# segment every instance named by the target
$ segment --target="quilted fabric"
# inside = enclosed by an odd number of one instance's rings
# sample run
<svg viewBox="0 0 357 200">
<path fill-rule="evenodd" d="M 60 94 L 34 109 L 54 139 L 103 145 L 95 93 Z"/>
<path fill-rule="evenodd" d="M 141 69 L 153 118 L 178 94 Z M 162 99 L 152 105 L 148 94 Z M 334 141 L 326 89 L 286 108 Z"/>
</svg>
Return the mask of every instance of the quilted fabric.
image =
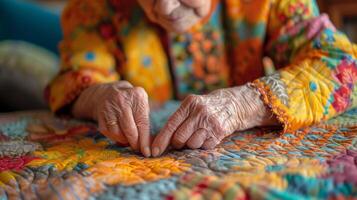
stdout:
<svg viewBox="0 0 357 200">
<path fill-rule="evenodd" d="M 60 45 L 61 59 L 61 71 L 49 85 L 46 95 L 52 111 L 61 111 L 74 101 L 87 88 L 93 85 L 114 82 L 121 79 L 144 88 L 151 101 L 165 102 L 170 99 L 181 99 L 190 94 L 206 94 L 214 90 L 251 83 L 261 94 L 265 103 L 284 126 L 284 132 L 290 132 L 328 120 L 357 106 L 357 46 L 350 41 L 347 36 L 336 29 L 325 14 L 320 14 L 315 0 L 213 0 L 211 13 L 187 32 L 180 34 L 166 32 L 149 21 L 136 1 L 126 0 L 70 0 L 61 18 L 64 38 Z M 273 71 L 262 64 L 265 57 L 270 57 L 276 68 L 275 73 L 263 73 Z"/>
<path fill-rule="evenodd" d="M 7 199 L 190 199 L 334 199 L 357 198 L 357 110 L 353 110 L 322 124 L 281 135 L 272 130 L 256 129 L 234 134 L 222 142 L 216 149 L 208 151 L 196 150 L 170 151 L 160 158 L 144 158 L 126 148 L 116 145 L 99 134 L 94 124 L 70 119 L 59 119 L 46 112 L 15 113 L 0 116 L 0 199 Z M 167 114 L 179 105 L 171 102 L 161 111 L 155 113 L 150 117 L 158 130 L 165 121 Z"/>
</svg>

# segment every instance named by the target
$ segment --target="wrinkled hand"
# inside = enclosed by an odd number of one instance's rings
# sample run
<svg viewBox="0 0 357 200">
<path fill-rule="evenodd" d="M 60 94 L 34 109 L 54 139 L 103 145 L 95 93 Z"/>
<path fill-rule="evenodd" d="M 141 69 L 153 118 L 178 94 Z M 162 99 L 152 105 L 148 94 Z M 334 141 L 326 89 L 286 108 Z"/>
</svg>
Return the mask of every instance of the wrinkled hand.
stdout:
<svg viewBox="0 0 357 200">
<path fill-rule="evenodd" d="M 208 15 L 211 7 L 211 0 L 139 0 L 139 2 L 145 11 L 148 17 L 153 21 L 161 25 L 169 31 L 182 32 L 186 31 L 198 22 Z"/>
<path fill-rule="evenodd" d="M 129 83 L 125 81 L 121 81 L 116 83 L 97 85 L 92 86 L 84 90 L 74 105 L 72 112 L 75 117 L 95 119 L 99 125 L 99 131 L 109 138 L 122 144 L 128 144 L 135 150 L 140 150 L 147 157 L 151 155 L 150 146 L 149 109 L 148 96 L 144 89 L 138 87 L 134 87 Z"/>
<path fill-rule="evenodd" d="M 217 90 L 207 95 L 200 96 L 196 95 L 188 96 L 183 102 L 180 108 L 172 115 L 163 129 L 155 139 L 152 145 L 152 156 L 160 156 L 170 144 L 176 149 L 180 149 L 186 146 L 192 149 L 202 148 L 205 149 L 213 149 L 222 139 L 236 131 L 244 130 L 258 126 L 276 125 L 277 123 L 270 112 L 260 99 L 260 95 L 252 88 L 248 86 L 240 87 Z"/>
</svg>

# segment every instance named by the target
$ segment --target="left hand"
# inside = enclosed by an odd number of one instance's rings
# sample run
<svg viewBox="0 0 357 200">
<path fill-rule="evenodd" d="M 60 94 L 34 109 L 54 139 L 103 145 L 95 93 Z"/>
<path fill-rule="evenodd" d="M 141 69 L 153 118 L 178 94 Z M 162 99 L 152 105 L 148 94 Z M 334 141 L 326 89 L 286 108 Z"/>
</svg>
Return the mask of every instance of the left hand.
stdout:
<svg viewBox="0 0 357 200">
<path fill-rule="evenodd" d="M 218 90 L 206 95 L 192 95 L 187 97 L 183 102 L 180 108 L 170 118 L 165 126 L 155 139 L 152 145 L 152 154 L 154 157 L 162 154 L 170 144 L 176 149 L 180 149 L 186 146 L 192 149 L 202 148 L 205 149 L 213 149 L 223 139 L 236 131 L 244 130 L 258 126 L 265 126 L 278 124 L 271 112 L 266 107 L 260 98 L 260 94 L 251 87 L 247 85 L 245 86 Z"/>
</svg>

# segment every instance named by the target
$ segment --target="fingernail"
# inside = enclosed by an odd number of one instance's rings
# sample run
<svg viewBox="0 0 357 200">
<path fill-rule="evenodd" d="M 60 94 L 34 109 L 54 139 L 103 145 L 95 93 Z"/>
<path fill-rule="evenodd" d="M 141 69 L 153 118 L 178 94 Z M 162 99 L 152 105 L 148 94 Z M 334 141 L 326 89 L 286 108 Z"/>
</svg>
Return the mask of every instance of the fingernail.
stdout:
<svg viewBox="0 0 357 200">
<path fill-rule="evenodd" d="M 145 157 L 150 157 L 151 155 L 150 148 L 149 147 L 145 147 L 143 150 L 143 153 Z"/>
<path fill-rule="evenodd" d="M 158 147 L 154 147 L 152 151 L 153 158 L 154 157 L 155 157 L 159 156 L 160 152 L 160 149 Z"/>
</svg>

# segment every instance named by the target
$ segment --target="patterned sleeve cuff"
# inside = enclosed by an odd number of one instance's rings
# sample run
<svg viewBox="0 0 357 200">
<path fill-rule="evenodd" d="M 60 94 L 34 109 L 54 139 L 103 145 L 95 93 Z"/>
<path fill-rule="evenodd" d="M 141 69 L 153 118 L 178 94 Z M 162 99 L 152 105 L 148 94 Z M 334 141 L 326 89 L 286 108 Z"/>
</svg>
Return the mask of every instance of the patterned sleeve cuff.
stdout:
<svg viewBox="0 0 357 200">
<path fill-rule="evenodd" d="M 91 86 L 97 84 L 104 83 L 113 82 L 119 79 L 118 74 L 112 74 L 108 76 L 105 76 L 92 70 L 82 70 L 78 71 L 73 71 L 63 74 L 54 80 L 49 87 L 48 92 L 48 100 L 50 108 L 53 112 L 57 112 L 61 109 L 70 104 L 80 95 L 82 91 Z"/>
<path fill-rule="evenodd" d="M 251 85 L 253 87 L 261 94 L 261 98 L 264 103 L 272 112 L 276 117 L 278 121 L 282 124 L 283 128 L 282 130 L 282 134 L 288 132 L 294 131 L 300 128 L 302 126 L 301 125 L 297 123 L 293 123 L 293 120 L 282 100 L 277 97 L 273 92 L 269 86 L 267 85 L 262 81 L 258 79 L 258 80 L 254 81 Z"/>
</svg>

